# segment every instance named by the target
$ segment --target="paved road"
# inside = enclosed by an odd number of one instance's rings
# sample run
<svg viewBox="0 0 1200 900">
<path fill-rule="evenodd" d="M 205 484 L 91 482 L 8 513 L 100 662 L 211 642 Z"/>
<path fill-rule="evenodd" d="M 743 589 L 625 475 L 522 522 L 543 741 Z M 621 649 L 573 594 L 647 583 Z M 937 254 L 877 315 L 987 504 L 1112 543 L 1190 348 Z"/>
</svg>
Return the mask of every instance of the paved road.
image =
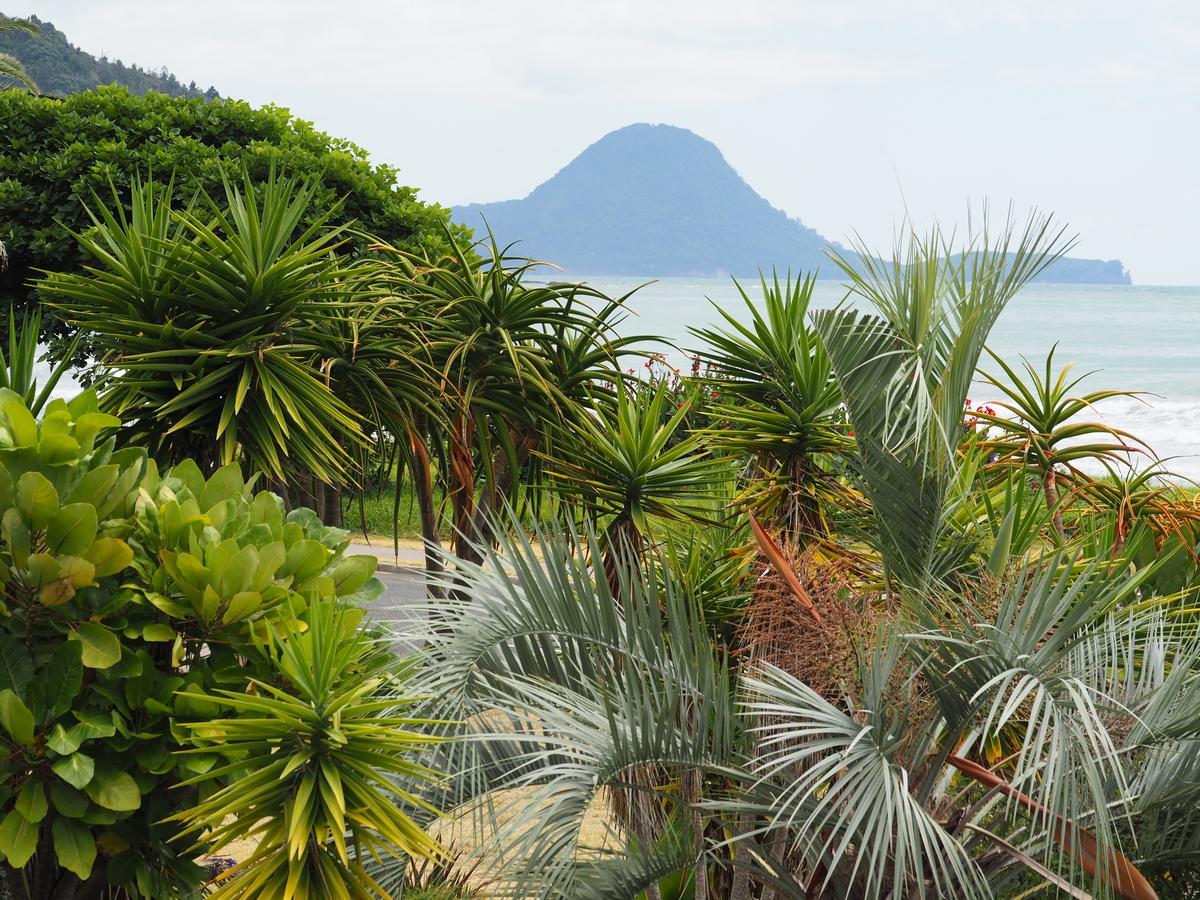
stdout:
<svg viewBox="0 0 1200 900">
<path fill-rule="evenodd" d="M 411 628 L 413 619 L 417 613 L 412 606 L 426 599 L 426 587 L 423 569 L 416 568 L 399 567 L 393 571 L 381 571 L 376 574 L 384 584 L 386 590 L 371 606 L 369 610 L 370 617 L 381 623 L 387 624 L 398 631 L 405 632 Z"/>
</svg>

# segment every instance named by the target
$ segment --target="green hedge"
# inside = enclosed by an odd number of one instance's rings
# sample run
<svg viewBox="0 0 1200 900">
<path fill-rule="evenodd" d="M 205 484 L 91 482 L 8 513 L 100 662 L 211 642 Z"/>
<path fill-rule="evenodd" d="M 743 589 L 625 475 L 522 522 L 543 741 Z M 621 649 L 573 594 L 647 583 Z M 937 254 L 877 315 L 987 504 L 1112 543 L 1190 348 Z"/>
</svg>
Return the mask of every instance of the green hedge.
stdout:
<svg viewBox="0 0 1200 900">
<path fill-rule="evenodd" d="M 77 272 L 85 263 L 73 234 L 90 224 L 85 207 L 96 193 L 111 204 L 115 186 L 117 202 L 127 202 L 131 177 L 137 173 L 176 180 L 176 196 L 185 200 L 201 189 L 220 197 L 222 177 L 248 171 L 257 181 L 274 167 L 295 174 L 320 175 L 320 188 L 310 209 L 323 210 L 342 200 L 341 212 L 330 224 L 355 220 L 357 229 L 409 248 L 424 247 L 437 251 L 447 246 L 443 229 L 450 224 L 448 209 L 419 200 L 416 189 L 398 184 L 396 168 L 371 164 L 363 148 L 323 133 L 279 107 L 255 108 L 242 101 L 177 98 L 155 93 L 139 96 L 114 85 L 60 99 L 35 96 L 18 91 L 0 92 L 0 237 L 7 250 L 9 267 L 0 274 L 0 298 L 21 308 L 38 299 L 29 283 L 40 271 Z M 47 325 L 59 339 L 67 333 L 66 327 L 48 318 Z"/>
</svg>

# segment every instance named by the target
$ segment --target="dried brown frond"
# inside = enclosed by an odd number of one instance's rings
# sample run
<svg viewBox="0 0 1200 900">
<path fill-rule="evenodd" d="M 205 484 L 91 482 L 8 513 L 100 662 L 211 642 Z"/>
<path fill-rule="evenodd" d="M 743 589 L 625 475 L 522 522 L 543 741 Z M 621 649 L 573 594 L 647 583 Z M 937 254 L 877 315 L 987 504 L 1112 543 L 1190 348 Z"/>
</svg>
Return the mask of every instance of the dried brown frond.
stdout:
<svg viewBox="0 0 1200 900">
<path fill-rule="evenodd" d="M 849 692 L 857 694 L 861 664 L 870 653 L 886 610 L 873 595 L 863 595 L 849 565 L 811 548 L 799 553 L 789 547 L 781 549 L 820 617 L 814 616 L 799 599 L 783 575 L 763 562 L 757 566 L 759 573 L 738 634 L 739 652 L 745 666 L 769 663 L 795 676 L 829 699 L 837 699 Z"/>
</svg>

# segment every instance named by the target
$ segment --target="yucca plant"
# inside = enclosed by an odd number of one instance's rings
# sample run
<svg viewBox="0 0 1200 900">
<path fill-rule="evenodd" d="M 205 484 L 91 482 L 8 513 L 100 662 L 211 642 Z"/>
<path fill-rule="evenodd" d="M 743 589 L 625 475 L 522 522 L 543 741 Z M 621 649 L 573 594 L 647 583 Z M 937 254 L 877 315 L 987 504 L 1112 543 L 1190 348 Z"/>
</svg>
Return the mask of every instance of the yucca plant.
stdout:
<svg viewBox="0 0 1200 900">
<path fill-rule="evenodd" d="M 361 281 L 370 297 L 402 296 L 419 311 L 401 343 L 422 368 L 413 379 L 423 386 L 423 402 L 411 404 L 405 440 L 420 502 L 425 541 L 436 550 L 440 545 L 440 525 L 434 506 L 435 475 L 439 475 L 449 501 L 458 557 L 478 560 L 481 546 L 491 542 L 490 523 L 505 503 L 517 503 L 523 476 L 535 451 L 545 451 L 559 424 L 580 420 L 592 397 L 605 394 L 605 384 L 617 380 L 617 355 L 640 338 L 613 332 L 626 298 L 611 298 L 583 284 L 543 283 L 535 280 L 546 263 L 513 255 L 492 240 L 467 248 L 447 232 L 452 251 L 446 258 L 434 259 L 388 247 L 376 247 L 382 257 L 363 267 Z M 430 551 L 427 564 L 438 567 L 437 553 Z"/>
<path fill-rule="evenodd" d="M 274 683 L 254 680 L 255 694 L 221 690 L 187 695 L 194 701 L 226 711 L 226 716 L 181 724 L 200 746 L 194 753 L 217 754 L 225 760 L 188 783 L 217 783 L 220 789 L 194 807 L 175 817 L 187 830 L 220 848 L 236 840 L 253 839 L 257 846 L 249 857 L 223 874 L 211 896 L 219 898 L 375 898 L 383 891 L 362 865 L 367 856 L 441 857 L 443 850 L 404 810 L 423 803 L 393 780 L 423 781 L 438 775 L 413 761 L 414 753 L 432 740 L 415 729 L 426 723 L 396 714 L 401 701 L 384 695 L 396 678 L 395 660 L 388 647 L 358 628 L 363 612 L 334 603 L 317 602 L 299 618 L 303 624 L 270 632 L 261 649 L 277 675 Z"/>
<path fill-rule="evenodd" d="M 361 441 L 361 417 L 333 393 L 323 377 L 320 345 L 311 332 L 315 324 L 341 307 L 336 293 L 337 271 L 331 255 L 341 241 L 340 230 L 326 227 L 327 213 L 306 225 L 317 183 L 272 173 L 263 185 L 226 183 L 225 205 L 204 197 L 177 209 L 171 185 L 134 181 L 128 213 L 115 195 L 111 206 L 93 197 L 93 226 L 79 241 L 96 263 L 83 273 L 48 275 L 40 287 L 101 351 L 105 408 L 124 417 L 129 438 L 143 443 L 168 461 L 193 457 L 211 469 L 239 458 L 248 466 L 286 484 L 293 468 L 327 482 L 341 479 L 352 461 L 348 448 Z"/>
<path fill-rule="evenodd" d="M 551 489 L 577 503 L 590 518 L 605 518 L 605 568 L 615 580 L 620 558 L 635 566 L 641 556 L 654 519 L 703 520 L 711 515 L 711 501 L 730 472 L 728 459 L 709 453 L 700 434 L 679 434 L 689 412 L 689 401 L 680 402 L 674 411 L 667 411 L 668 393 L 663 385 L 642 389 L 628 384 L 620 389 L 610 409 L 599 405 L 594 415 L 585 417 L 557 440 L 554 457 L 544 461 Z"/>
<path fill-rule="evenodd" d="M 736 313 L 717 307 L 716 311 L 724 321 L 722 327 L 689 329 L 706 344 L 699 352 L 699 362 L 708 364 L 704 384 L 716 395 L 708 408 L 713 421 L 710 433 L 718 445 L 754 460 L 755 469 L 750 498 L 754 508 L 773 510 L 775 519 L 793 540 L 827 536 L 829 530 L 823 514 L 825 505 L 843 493 L 821 462 L 822 457 L 846 453 L 852 447 L 839 390 L 828 355 L 808 321 L 815 276 L 780 279 L 776 272 L 770 280 L 761 276 L 761 301 L 756 303 L 738 281 L 733 282 L 744 304 Z"/>
<path fill-rule="evenodd" d="M 1055 531 L 1061 540 L 1066 537 L 1060 501 L 1062 495 L 1060 479 L 1069 485 L 1079 477 L 1078 463 L 1088 461 L 1095 463 L 1129 462 L 1131 454 L 1145 452 L 1145 446 L 1129 432 L 1092 420 L 1078 420 L 1080 414 L 1092 411 L 1101 401 L 1115 397 L 1137 397 L 1137 392 L 1122 390 L 1101 390 L 1074 394 L 1075 389 L 1088 375 L 1070 378 L 1071 364 L 1064 366 L 1055 374 L 1053 370 L 1054 346 L 1047 355 L 1042 372 L 1023 359 L 1024 377 L 994 352 L 988 351 L 1003 373 L 1003 378 L 985 373 L 982 378 L 1005 398 L 994 402 L 1003 412 L 976 410 L 973 415 L 981 422 L 996 429 L 998 433 L 989 437 L 986 445 L 998 455 L 1000 465 L 1017 465 L 1033 473 L 1041 483 L 1047 507 L 1052 513 Z"/>
<path fill-rule="evenodd" d="M 0 349 L 0 388 L 8 390 L 20 396 L 26 407 L 35 417 L 40 416 L 59 385 L 70 369 L 70 361 L 78 344 L 78 339 L 72 342 L 59 360 L 51 364 L 44 380 L 39 387 L 36 372 L 36 367 L 40 357 L 38 343 L 42 319 L 41 310 L 25 313 L 18 322 L 14 310 L 10 307 L 8 316 L 7 353 Z"/>
</svg>

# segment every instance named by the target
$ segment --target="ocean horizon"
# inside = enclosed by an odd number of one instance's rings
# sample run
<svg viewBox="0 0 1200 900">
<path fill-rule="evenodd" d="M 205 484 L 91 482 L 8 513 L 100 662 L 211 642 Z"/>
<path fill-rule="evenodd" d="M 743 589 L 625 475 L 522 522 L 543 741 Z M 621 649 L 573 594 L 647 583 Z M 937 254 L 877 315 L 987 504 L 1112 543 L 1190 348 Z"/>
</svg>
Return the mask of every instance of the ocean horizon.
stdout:
<svg viewBox="0 0 1200 900">
<path fill-rule="evenodd" d="M 1043 366 L 1046 353 L 1056 344 L 1055 369 L 1071 362 L 1073 376 L 1088 374 L 1078 390 L 1114 389 L 1143 392 L 1136 398 L 1112 398 L 1098 405 L 1094 418 L 1139 437 L 1179 477 L 1200 481 L 1200 286 L 1052 285 L 1029 285 L 1015 297 L 994 327 L 988 346 L 1011 365 L 1020 366 L 1022 355 L 1036 366 Z M 732 279 L 673 277 L 645 279 L 571 273 L 565 280 L 585 282 L 613 297 L 635 291 L 627 305 L 629 313 L 619 329 L 622 334 L 657 335 L 669 343 L 644 347 L 666 353 L 676 366 L 685 369 L 698 342 L 688 330 L 719 323 L 714 302 L 735 315 L 744 307 Z M 847 295 L 844 284 L 830 280 L 815 283 L 813 309 L 836 306 Z M 995 389 L 979 382 L 971 398 L 976 405 L 998 400 Z M 756 279 L 738 279 L 753 300 L 760 293 Z M 66 397 L 79 388 L 69 379 L 60 384 L 55 394 Z M 999 369 L 986 354 L 979 365 L 982 371 L 995 372 Z"/>
<path fill-rule="evenodd" d="M 1055 370 L 1071 362 L 1073 377 L 1087 374 L 1078 391 L 1113 389 L 1143 392 L 1137 398 L 1112 398 L 1098 405 L 1093 418 L 1139 437 L 1180 477 L 1200 479 L 1200 286 L 1098 285 L 1035 284 L 1026 287 L 1014 298 L 993 329 L 988 346 L 1010 365 L 1019 366 L 1023 357 L 1043 368 L 1047 352 L 1056 345 Z M 621 333 L 659 335 L 673 344 L 670 356 L 682 367 L 697 344 L 688 328 L 715 325 L 719 320 L 713 302 L 736 315 L 744 306 L 732 279 L 673 277 L 643 279 L 571 273 L 566 280 L 583 281 L 613 297 L 637 289 L 628 303 L 630 314 L 620 328 Z M 842 281 L 816 281 L 812 308 L 832 307 L 843 301 L 847 291 Z M 996 390 L 980 382 L 971 399 L 977 404 L 998 400 Z M 738 279 L 753 300 L 760 294 L 757 278 Z M 983 372 L 998 372 L 999 367 L 986 354 L 979 365 Z"/>
</svg>

